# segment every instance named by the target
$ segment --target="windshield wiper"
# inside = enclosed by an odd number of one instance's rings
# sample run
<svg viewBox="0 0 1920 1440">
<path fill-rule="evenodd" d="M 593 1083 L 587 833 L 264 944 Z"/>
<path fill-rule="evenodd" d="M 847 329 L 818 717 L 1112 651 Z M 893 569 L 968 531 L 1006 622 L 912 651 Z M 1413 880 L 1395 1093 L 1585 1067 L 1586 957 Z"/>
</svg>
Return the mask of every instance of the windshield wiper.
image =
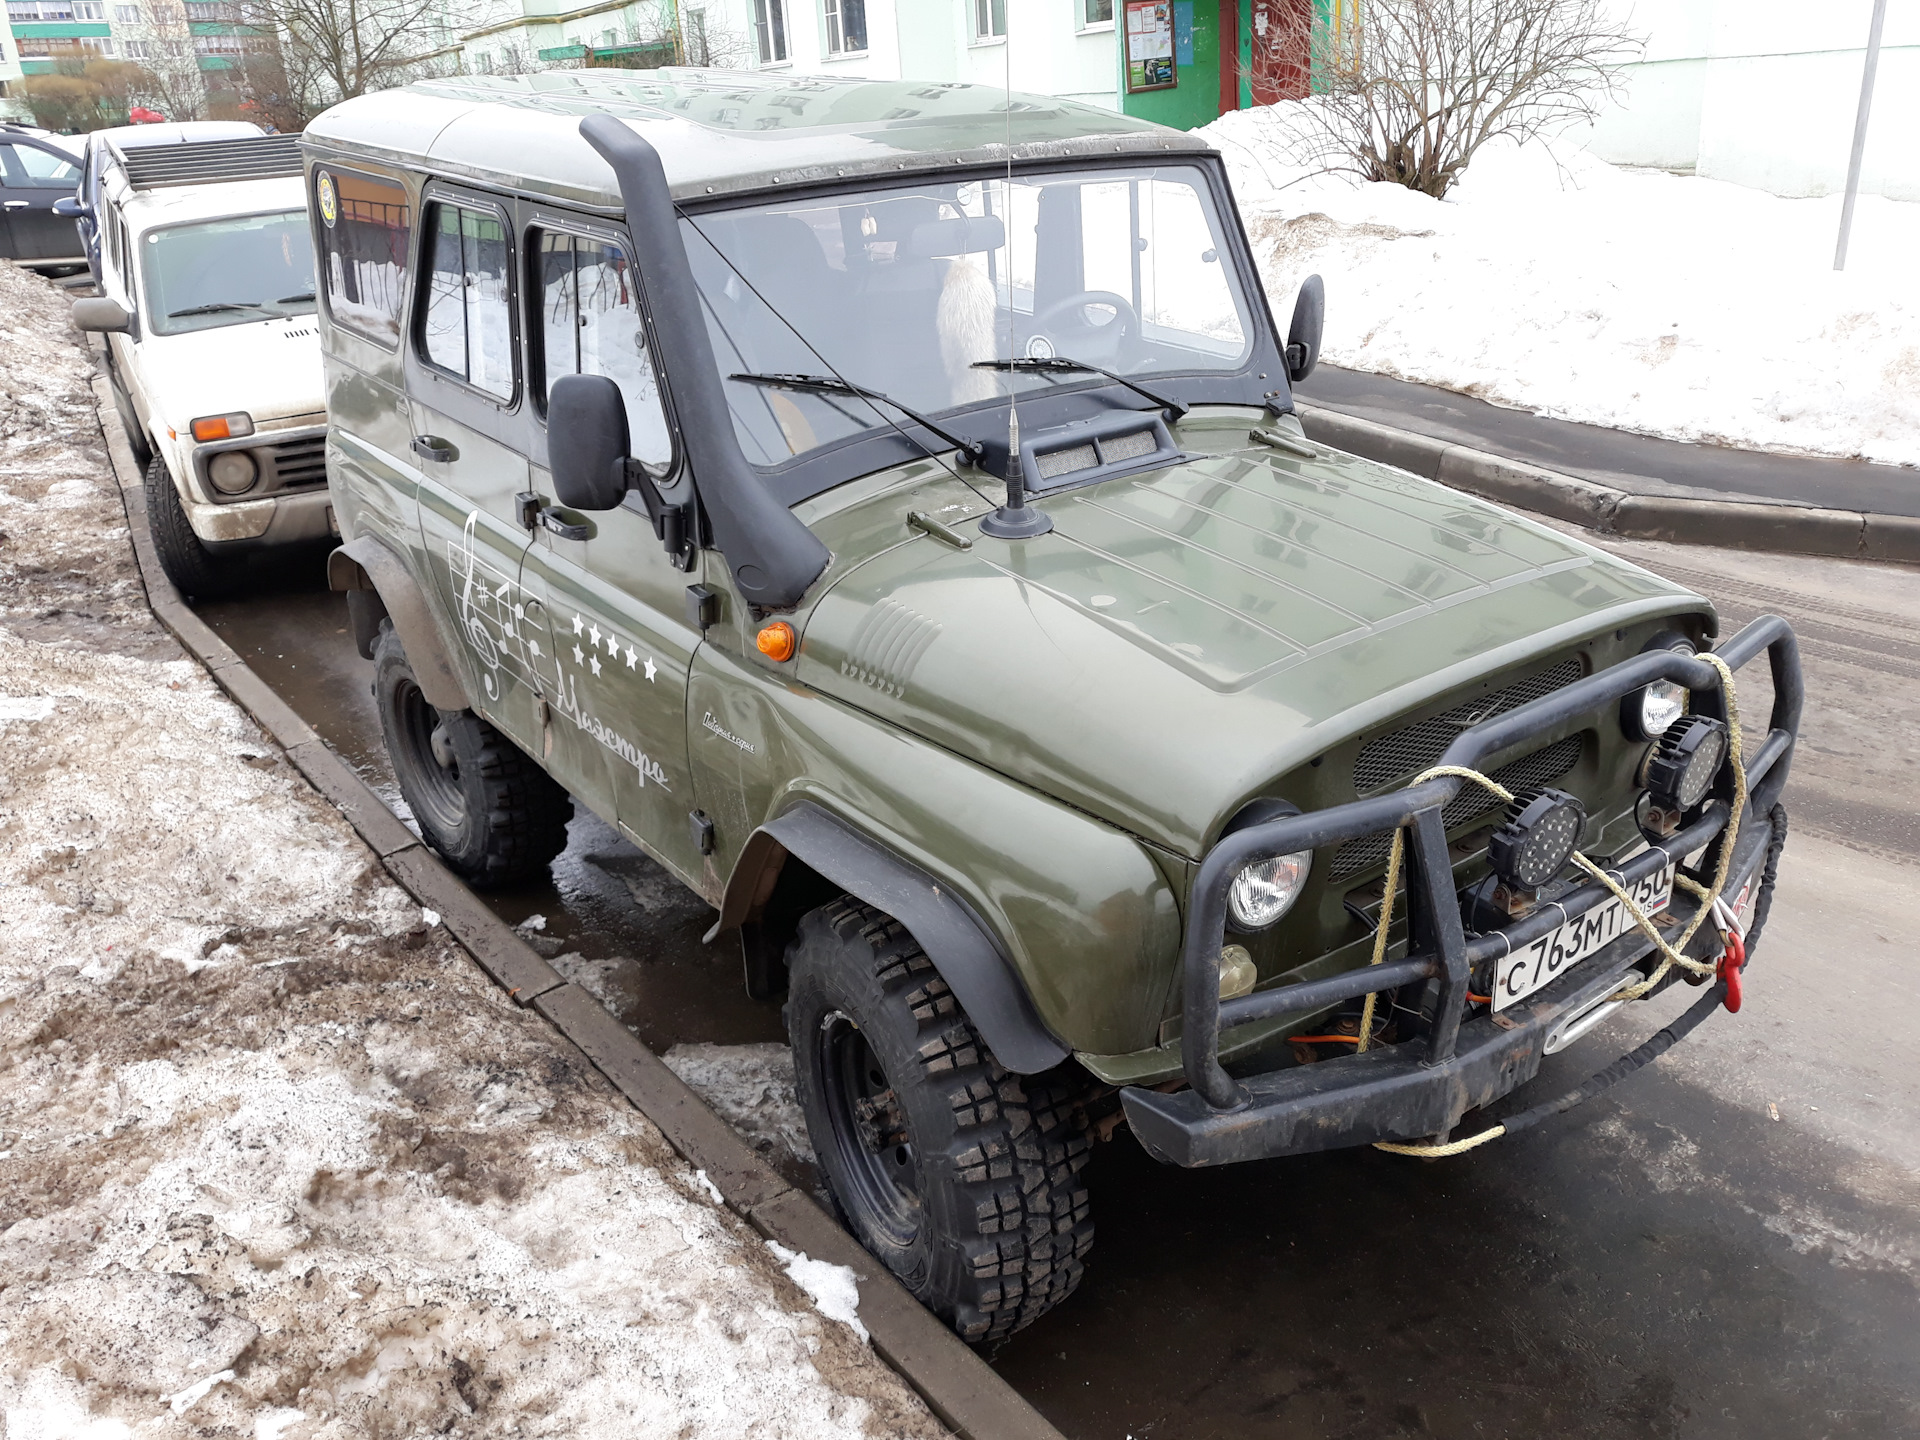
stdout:
<svg viewBox="0 0 1920 1440">
<path fill-rule="evenodd" d="M 1170 419 L 1176 422 L 1185 417 L 1190 407 L 1146 388 L 1121 375 L 1096 365 L 1063 357 L 1024 357 L 975 362 L 971 368 L 983 368 L 1004 371 L 1057 372 L 1069 371 L 1093 373 L 1126 387 L 1167 411 Z"/>
<path fill-rule="evenodd" d="M 216 301 L 193 306 L 170 312 L 168 318 L 178 318 L 240 310 L 260 310 L 267 313 L 271 313 L 265 305 L 254 302 Z"/>
<path fill-rule="evenodd" d="M 984 445 L 979 441 L 966 439 L 951 433 L 901 402 L 882 393 L 832 377 L 790 373 L 737 373 L 727 377 L 731 380 L 805 391 L 856 396 L 891 406 L 928 431 L 968 455 L 969 459 L 976 462 L 984 455 Z"/>
<path fill-rule="evenodd" d="M 278 304 L 286 304 L 316 301 L 316 294 L 313 290 L 302 293 L 279 298 L 273 303 Z"/>
</svg>

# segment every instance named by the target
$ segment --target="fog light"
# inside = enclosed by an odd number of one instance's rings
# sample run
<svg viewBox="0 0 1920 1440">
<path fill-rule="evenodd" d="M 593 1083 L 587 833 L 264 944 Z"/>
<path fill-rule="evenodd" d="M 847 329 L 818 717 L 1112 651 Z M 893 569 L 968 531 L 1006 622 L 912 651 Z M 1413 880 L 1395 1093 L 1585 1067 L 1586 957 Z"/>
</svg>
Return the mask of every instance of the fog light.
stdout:
<svg viewBox="0 0 1920 1440">
<path fill-rule="evenodd" d="M 1670 728 L 1656 744 L 1647 762 L 1646 785 L 1652 803 L 1657 809 L 1690 811 L 1704 800 L 1728 754 L 1728 736 L 1724 723 L 1707 716 L 1694 716 Z"/>
<path fill-rule="evenodd" d="M 1550 788 L 1518 794 L 1508 807 L 1506 821 L 1491 837 L 1488 848 L 1489 863 L 1496 873 L 1511 886 L 1532 891 L 1555 877 L 1571 858 L 1586 824 L 1586 813 L 1579 800 L 1563 791 Z"/>
<path fill-rule="evenodd" d="M 1228 894 L 1229 908 L 1236 928 L 1242 931 L 1258 931 L 1277 923 L 1288 911 L 1298 896 L 1310 867 L 1311 851 L 1303 851 L 1255 862 L 1241 871 L 1231 883 Z"/>
<path fill-rule="evenodd" d="M 244 451 L 224 451 L 212 457 L 208 465 L 208 476 L 213 487 L 224 495 L 239 495 L 252 488 L 259 478 L 259 468 L 252 455 Z"/>
<path fill-rule="evenodd" d="M 1236 944 L 1224 946 L 1220 956 L 1219 994 L 1221 999 L 1231 999 L 1251 992 L 1257 980 L 1257 970 L 1248 949 Z"/>
</svg>

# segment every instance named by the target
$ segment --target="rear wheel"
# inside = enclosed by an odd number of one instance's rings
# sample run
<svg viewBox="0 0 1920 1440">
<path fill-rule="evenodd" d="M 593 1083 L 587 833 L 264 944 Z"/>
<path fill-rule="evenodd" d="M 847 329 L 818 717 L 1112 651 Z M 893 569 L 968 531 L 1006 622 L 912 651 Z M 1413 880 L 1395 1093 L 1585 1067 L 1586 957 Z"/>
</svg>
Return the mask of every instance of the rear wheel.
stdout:
<svg viewBox="0 0 1920 1440">
<path fill-rule="evenodd" d="M 162 570 L 180 593 L 206 599 L 218 598 L 233 593 L 242 578 L 242 568 L 230 557 L 219 557 L 209 552 L 193 531 L 163 456 L 152 454 L 146 467 L 143 488 L 149 530 Z"/>
<path fill-rule="evenodd" d="M 788 1027 L 800 1098 L 816 1154 L 847 1227 L 927 1306 L 971 1342 L 999 1339 L 1038 1318 L 1077 1288 L 1093 1238 L 1089 1196 L 1078 1178 L 1090 1148 L 1083 1109 L 1065 1101 L 1066 1089 L 1011 1074 L 999 1065 L 915 939 L 891 916 L 844 897 L 805 915 L 789 953 Z"/>
<path fill-rule="evenodd" d="M 510 741 L 469 709 L 441 712 L 426 700 L 390 623 L 383 621 L 374 651 L 374 694 L 387 749 L 401 790 L 427 843 L 464 879 L 481 886 L 507 884 L 543 872 L 565 846 L 572 801 L 566 792 Z"/>
</svg>

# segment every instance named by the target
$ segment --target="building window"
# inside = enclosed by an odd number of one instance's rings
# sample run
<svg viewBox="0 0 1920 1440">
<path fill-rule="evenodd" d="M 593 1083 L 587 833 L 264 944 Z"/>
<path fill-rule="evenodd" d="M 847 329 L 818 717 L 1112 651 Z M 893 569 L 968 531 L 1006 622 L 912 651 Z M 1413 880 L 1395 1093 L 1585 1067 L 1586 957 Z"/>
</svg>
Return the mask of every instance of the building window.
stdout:
<svg viewBox="0 0 1920 1440">
<path fill-rule="evenodd" d="M 74 20 L 74 6 L 69 0 L 24 0 L 9 0 L 8 16 L 11 21 L 30 22 L 68 22 Z"/>
<path fill-rule="evenodd" d="M 867 49 L 867 35 L 865 9 L 865 0 L 823 0 L 827 54 L 842 55 L 863 52 Z"/>
<path fill-rule="evenodd" d="M 786 62 L 789 57 L 784 11 L 785 0 L 753 0 L 753 22 L 759 64 L 766 65 Z"/>
<path fill-rule="evenodd" d="M 139 25 L 143 23 L 143 18 L 139 6 L 120 4 L 114 7 L 114 23 L 124 25 Z"/>
<path fill-rule="evenodd" d="M 77 0 L 72 9 L 76 21 L 104 21 L 106 17 L 106 7 L 102 0 Z"/>
<path fill-rule="evenodd" d="M 1081 26 L 1083 30 L 1098 27 L 1110 27 L 1113 22 L 1113 0 L 1081 0 Z"/>
<path fill-rule="evenodd" d="M 973 0 L 974 34 L 977 41 L 1006 37 L 1006 0 Z"/>
<path fill-rule="evenodd" d="M 152 49 L 150 42 L 143 40 L 126 41 L 126 52 L 129 58 L 144 60 L 153 58 Z"/>
</svg>

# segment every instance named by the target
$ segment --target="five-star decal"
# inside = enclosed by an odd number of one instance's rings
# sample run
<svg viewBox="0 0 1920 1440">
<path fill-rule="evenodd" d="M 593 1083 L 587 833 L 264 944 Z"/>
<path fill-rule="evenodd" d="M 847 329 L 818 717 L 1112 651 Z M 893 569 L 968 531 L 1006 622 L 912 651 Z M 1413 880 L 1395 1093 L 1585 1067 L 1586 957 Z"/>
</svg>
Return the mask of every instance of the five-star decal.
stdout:
<svg viewBox="0 0 1920 1440">
<path fill-rule="evenodd" d="M 593 675 L 600 676 L 603 668 L 596 654 L 590 656 L 587 649 L 597 652 L 603 644 L 607 654 L 615 660 L 624 658 L 627 669 L 640 669 L 650 683 L 655 681 L 659 668 L 652 656 L 644 656 L 630 643 L 624 642 L 611 629 L 603 632 L 597 623 L 591 624 L 581 615 L 575 613 L 572 617 L 572 634 L 586 637 L 588 649 L 576 644 L 572 648 L 575 663 L 589 665 Z M 530 650 L 536 656 L 540 653 L 536 642 L 530 642 Z"/>
</svg>

